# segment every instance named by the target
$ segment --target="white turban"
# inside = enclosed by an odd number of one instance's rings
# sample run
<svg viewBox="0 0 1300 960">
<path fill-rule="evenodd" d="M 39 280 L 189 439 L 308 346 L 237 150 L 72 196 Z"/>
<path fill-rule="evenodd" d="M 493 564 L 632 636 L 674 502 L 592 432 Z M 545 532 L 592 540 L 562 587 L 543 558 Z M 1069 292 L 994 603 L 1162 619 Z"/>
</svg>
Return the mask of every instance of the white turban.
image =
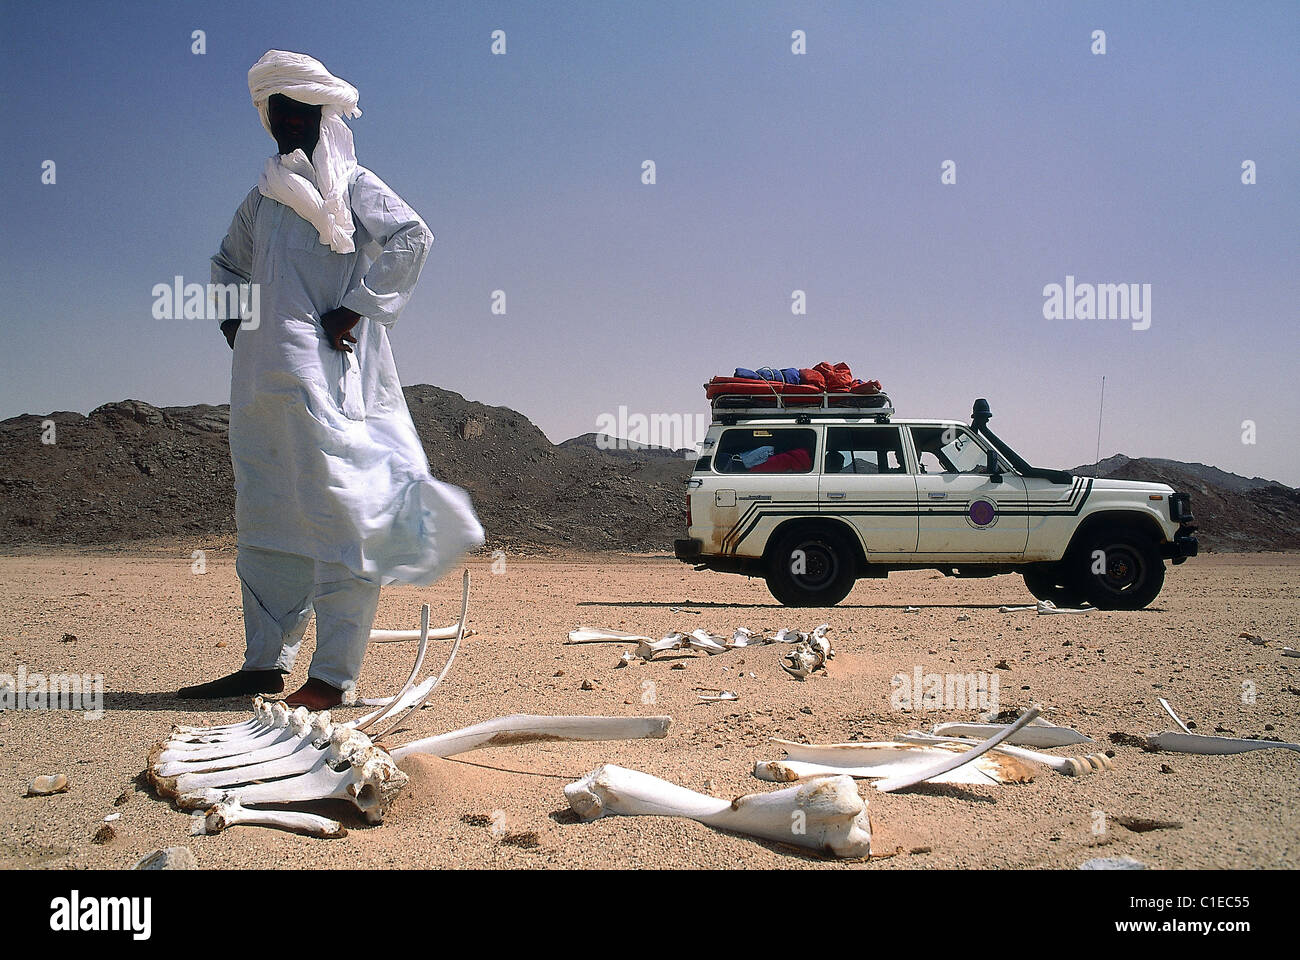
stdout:
<svg viewBox="0 0 1300 960">
<path fill-rule="evenodd" d="M 300 148 L 283 157 L 277 153 L 268 159 L 258 184 L 260 193 L 287 205 L 318 229 L 321 241 L 338 253 L 352 253 L 354 226 L 348 199 L 348 185 L 357 168 L 352 134 L 342 117 L 361 117 L 356 88 L 329 73 L 318 60 L 302 54 L 270 49 L 248 72 L 249 91 L 266 130 L 271 133 L 267 108 L 269 97 L 279 93 L 305 104 L 322 106 L 320 137 L 310 160 Z"/>
</svg>

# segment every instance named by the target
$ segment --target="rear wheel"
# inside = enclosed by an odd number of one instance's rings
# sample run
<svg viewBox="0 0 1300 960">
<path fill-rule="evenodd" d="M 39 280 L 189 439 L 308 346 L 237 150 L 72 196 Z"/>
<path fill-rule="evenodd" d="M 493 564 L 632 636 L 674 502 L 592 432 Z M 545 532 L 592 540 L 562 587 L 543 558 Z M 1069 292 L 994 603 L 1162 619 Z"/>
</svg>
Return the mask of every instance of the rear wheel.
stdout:
<svg viewBox="0 0 1300 960">
<path fill-rule="evenodd" d="M 768 559 L 767 585 L 774 598 L 786 606 L 801 607 L 833 606 L 849 594 L 856 580 L 856 558 L 851 544 L 845 535 L 830 529 L 802 528 L 785 534 L 774 544 Z"/>
<path fill-rule="evenodd" d="M 1135 610 L 1143 608 L 1153 601 L 1163 587 L 1165 567 L 1157 547 L 1148 536 L 1133 530 L 1119 528 L 1099 531 L 1091 536 L 1074 560 L 1074 578 L 1086 598 L 1099 609 Z"/>
<path fill-rule="evenodd" d="M 1058 607 L 1078 607 L 1086 598 L 1084 592 L 1076 586 L 1069 582 L 1069 578 L 1054 564 L 1043 564 L 1025 571 L 1023 575 L 1026 586 L 1031 594 L 1038 600 L 1049 601 Z"/>
</svg>

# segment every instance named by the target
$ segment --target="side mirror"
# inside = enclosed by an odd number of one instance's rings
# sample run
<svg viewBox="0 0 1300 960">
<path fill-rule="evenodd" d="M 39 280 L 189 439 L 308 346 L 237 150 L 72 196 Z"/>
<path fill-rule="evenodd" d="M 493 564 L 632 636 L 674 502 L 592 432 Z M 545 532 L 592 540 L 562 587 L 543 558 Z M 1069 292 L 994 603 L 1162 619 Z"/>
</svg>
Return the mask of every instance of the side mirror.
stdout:
<svg viewBox="0 0 1300 960">
<path fill-rule="evenodd" d="M 988 455 L 986 472 L 990 475 L 990 483 L 999 483 L 1003 482 L 1002 476 L 999 467 L 999 461 L 997 453 L 993 450 L 989 450 Z"/>
</svg>

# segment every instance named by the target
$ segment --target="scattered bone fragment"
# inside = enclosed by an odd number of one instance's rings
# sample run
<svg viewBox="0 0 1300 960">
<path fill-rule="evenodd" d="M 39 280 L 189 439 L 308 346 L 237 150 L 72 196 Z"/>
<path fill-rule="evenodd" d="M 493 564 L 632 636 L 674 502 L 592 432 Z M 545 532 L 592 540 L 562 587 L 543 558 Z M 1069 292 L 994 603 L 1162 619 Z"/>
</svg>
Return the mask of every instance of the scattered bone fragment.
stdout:
<svg viewBox="0 0 1300 960">
<path fill-rule="evenodd" d="M 1094 742 L 1090 738 L 1071 728 L 1047 723 L 1040 720 L 1022 727 L 1008 742 L 1031 747 L 1055 747 Z M 938 724 L 931 731 L 938 736 L 987 738 L 1006 728 L 1007 724 L 986 723 L 949 722 Z"/>
<path fill-rule="evenodd" d="M 1139 861 L 1129 857 L 1117 857 L 1115 858 L 1097 858 L 1086 861 L 1077 869 L 1084 870 L 1146 870 L 1146 865 Z"/>
<path fill-rule="evenodd" d="M 1007 742 L 999 746 L 993 753 L 1009 756 L 1046 766 L 1056 772 L 1068 776 L 1081 776 L 1113 769 L 1113 761 L 1104 753 L 1091 754 L 1083 757 L 1068 757 L 1049 754 L 1010 745 L 1018 735 L 1013 735 Z M 938 736 L 912 731 L 901 738 L 907 742 L 922 743 L 948 743 L 975 747 L 980 741 L 973 738 L 949 736 Z"/>
<path fill-rule="evenodd" d="M 1039 601 L 1034 608 L 1039 615 L 1066 614 L 1085 614 L 1094 612 L 1096 608 L 1090 606 L 1081 608 L 1060 608 L 1050 601 Z"/>
<path fill-rule="evenodd" d="M 852 779 L 846 776 L 827 777 L 768 793 L 748 794 L 730 801 L 705 795 L 639 771 L 605 764 L 563 790 L 573 810 L 585 821 L 611 814 L 631 816 L 649 815 L 686 817 L 715 828 L 826 852 L 842 857 L 867 857 L 870 852 L 870 825 L 864 800 L 860 797 Z"/>
<path fill-rule="evenodd" d="M 1148 736 L 1145 749 L 1205 755 L 1228 755 L 1264 749 L 1286 749 L 1300 752 L 1300 744 L 1269 740 L 1215 736 L 1192 733 L 1189 725 L 1181 720 L 1167 700 L 1161 698 L 1159 702 L 1181 729 Z"/>
<path fill-rule="evenodd" d="M 617 631 L 583 626 L 580 626 L 569 632 L 567 643 L 572 644 L 614 642 L 652 642 L 650 637 Z"/>
<path fill-rule="evenodd" d="M 1024 612 L 1033 611 L 1037 609 L 1036 605 L 1014 606 L 1004 606 L 999 606 L 999 613 L 1005 613 Z"/>
<path fill-rule="evenodd" d="M 213 805 L 201 818 L 197 818 L 206 834 L 220 833 L 229 827 L 240 824 L 268 826 L 322 838 L 336 838 L 346 836 L 347 830 L 337 821 L 316 814 L 278 810 L 251 810 L 241 805 L 236 799 L 226 798 Z"/>
<path fill-rule="evenodd" d="M 723 690 L 711 688 L 696 688 L 697 692 L 697 698 L 702 702 L 707 703 L 733 701 L 738 700 L 738 694 L 733 691 Z"/>
<path fill-rule="evenodd" d="M 759 779 L 775 782 L 792 782 L 815 777 L 845 775 L 858 779 L 883 779 L 904 775 L 933 766 L 939 762 L 966 751 L 968 747 L 948 742 L 923 744 L 893 741 L 816 745 L 802 744 L 776 739 L 787 753 L 785 760 L 756 762 L 753 773 Z M 1002 753 L 992 751 L 972 762 L 931 778 L 930 782 L 950 784 L 1001 784 L 1030 782 L 1036 769 L 1031 765 Z"/>
<path fill-rule="evenodd" d="M 64 774 L 38 776 L 29 782 L 26 789 L 25 796 L 31 797 L 52 795 L 66 792 L 69 788 L 69 778 Z"/>
</svg>

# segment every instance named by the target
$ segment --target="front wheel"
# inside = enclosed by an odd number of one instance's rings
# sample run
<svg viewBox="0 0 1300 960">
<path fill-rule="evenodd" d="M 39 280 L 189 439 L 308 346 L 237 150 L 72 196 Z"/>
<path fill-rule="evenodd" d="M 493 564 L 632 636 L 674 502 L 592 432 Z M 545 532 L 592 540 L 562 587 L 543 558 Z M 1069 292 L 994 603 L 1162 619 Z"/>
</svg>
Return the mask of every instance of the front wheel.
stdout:
<svg viewBox="0 0 1300 960">
<path fill-rule="evenodd" d="M 1027 589 L 1038 600 L 1049 601 L 1060 608 L 1071 608 L 1080 606 L 1085 600 L 1085 593 L 1069 582 L 1069 578 L 1054 565 L 1042 564 L 1025 571 L 1023 576 Z"/>
<path fill-rule="evenodd" d="M 1150 538 L 1140 533 L 1121 529 L 1098 531 L 1074 559 L 1075 580 L 1088 600 L 1099 609 L 1133 610 L 1142 609 L 1152 602 L 1162 589 L 1165 575 L 1164 563 L 1156 546 Z"/>
<path fill-rule="evenodd" d="M 846 597 L 856 581 L 856 562 L 852 546 L 844 535 L 831 530 L 794 530 L 778 539 L 769 556 L 766 581 L 772 596 L 785 606 L 806 607 L 833 606 Z"/>
</svg>

